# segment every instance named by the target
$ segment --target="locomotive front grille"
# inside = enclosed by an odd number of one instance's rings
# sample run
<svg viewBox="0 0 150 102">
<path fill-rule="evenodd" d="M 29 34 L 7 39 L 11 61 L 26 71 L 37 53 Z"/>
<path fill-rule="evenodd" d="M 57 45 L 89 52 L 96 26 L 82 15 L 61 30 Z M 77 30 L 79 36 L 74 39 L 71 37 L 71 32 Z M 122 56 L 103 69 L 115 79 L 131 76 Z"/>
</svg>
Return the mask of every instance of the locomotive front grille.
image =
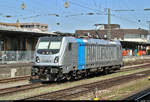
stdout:
<svg viewBox="0 0 150 102">
<path fill-rule="evenodd" d="M 47 63 L 52 62 L 49 58 L 49 61 L 48 59 L 44 59 L 39 62 L 43 63 Z"/>
<path fill-rule="evenodd" d="M 51 57 L 42 56 L 44 57 L 40 57 L 40 63 L 52 63 L 53 61 Z"/>
</svg>

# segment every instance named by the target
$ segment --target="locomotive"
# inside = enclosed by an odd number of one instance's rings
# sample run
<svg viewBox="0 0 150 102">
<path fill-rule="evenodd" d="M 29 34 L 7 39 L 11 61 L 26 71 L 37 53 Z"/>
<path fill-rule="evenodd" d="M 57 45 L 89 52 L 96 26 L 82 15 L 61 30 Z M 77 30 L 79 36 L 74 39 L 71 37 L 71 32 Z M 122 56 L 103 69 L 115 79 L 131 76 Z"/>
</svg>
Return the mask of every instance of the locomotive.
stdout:
<svg viewBox="0 0 150 102">
<path fill-rule="evenodd" d="M 72 79 L 78 79 L 82 77 L 86 77 L 92 73 L 105 72 L 106 74 L 110 71 L 119 70 L 120 68 L 123 64 L 122 57 L 122 50 L 121 43 L 118 41 L 111 41 L 100 39 L 95 39 L 91 38 L 87 39 L 72 37 L 67 37 L 58 36 L 54 37 L 40 37 L 37 43 L 34 56 L 34 65 L 32 66 L 31 73 L 31 80 L 36 80 L 36 79 L 44 81 L 57 81 L 65 79 L 69 80 Z"/>
</svg>

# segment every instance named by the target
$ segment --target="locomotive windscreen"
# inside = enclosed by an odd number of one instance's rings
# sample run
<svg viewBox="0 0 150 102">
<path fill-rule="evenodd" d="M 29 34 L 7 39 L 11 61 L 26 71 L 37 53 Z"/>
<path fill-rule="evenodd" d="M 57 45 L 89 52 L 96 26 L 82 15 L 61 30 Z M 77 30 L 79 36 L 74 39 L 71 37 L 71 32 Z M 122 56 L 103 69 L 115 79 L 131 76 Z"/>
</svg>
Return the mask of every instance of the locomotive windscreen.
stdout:
<svg viewBox="0 0 150 102">
<path fill-rule="evenodd" d="M 42 39 L 41 37 L 37 47 L 37 52 L 40 54 L 54 54 L 58 53 L 60 48 L 61 44 L 62 37 L 42 37 Z"/>
</svg>

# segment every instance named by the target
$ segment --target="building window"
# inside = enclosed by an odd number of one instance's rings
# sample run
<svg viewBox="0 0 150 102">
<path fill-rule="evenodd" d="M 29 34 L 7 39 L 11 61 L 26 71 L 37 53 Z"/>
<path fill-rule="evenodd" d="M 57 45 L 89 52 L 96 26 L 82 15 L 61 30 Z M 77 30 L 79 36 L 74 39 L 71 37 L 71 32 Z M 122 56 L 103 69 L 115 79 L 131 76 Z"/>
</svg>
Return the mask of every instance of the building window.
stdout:
<svg viewBox="0 0 150 102">
<path fill-rule="evenodd" d="M 40 28 L 40 25 L 36 25 L 36 28 Z"/>
<path fill-rule="evenodd" d="M 41 26 L 41 28 L 47 28 L 45 26 Z"/>
<path fill-rule="evenodd" d="M 147 35 L 143 34 L 141 34 L 141 38 L 144 39 L 148 38 L 147 37 Z"/>
<path fill-rule="evenodd" d="M 125 33 L 124 38 L 141 38 L 140 35 L 141 34 L 126 34 Z"/>
<path fill-rule="evenodd" d="M 144 39 L 145 38 L 144 35 L 141 34 L 141 38 Z"/>
</svg>

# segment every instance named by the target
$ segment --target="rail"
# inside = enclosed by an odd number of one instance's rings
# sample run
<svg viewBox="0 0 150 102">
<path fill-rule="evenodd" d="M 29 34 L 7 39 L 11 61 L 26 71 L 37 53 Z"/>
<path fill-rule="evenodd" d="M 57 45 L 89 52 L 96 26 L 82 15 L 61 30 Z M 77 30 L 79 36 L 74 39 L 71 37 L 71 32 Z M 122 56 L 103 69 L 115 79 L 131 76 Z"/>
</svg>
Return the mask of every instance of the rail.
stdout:
<svg viewBox="0 0 150 102">
<path fill-rule="evenodd" d="M 19 92 L 27 91 L 31 91 L 33 89 L 43 87 L 51 87 L 56 85 L 58 83 L 49 84 L 45 84 L 43 85 L 39 83 L 32 83 L 34 84 L 22 85 L 16 86 L 3 89 L 0 89 L 0 95 L 1 97 L 10 95 L 15 94 Z M 121 71 L 125 71 L 134 70 L 138 68 L 148 68 L 149 65 L 150 67 L 150 65 L 148 62 L 147 64 L 137 65 L 139 66 L 134 66 L 130 67 L 132 66 L 125 68 L 121 69 Z M 86 91 L 86 92 L 89 90 L 84 90 L 84 88 L 83 88 L 80 90 L 75 90 L 77 91 L 73 90 L 74 91 L 70 93 L 69 91 L 70 94 L 66 94 L 68 95 L 67 97 L 71 96 L 69 95 L 74 95 L 75 94 L 80 93 L 80 91 L 81 91 L 81 94 L 85 92 L 82 92 L 82 91 Z M 139 76 L 135 76 L 134 74 L 134 77 L 139 77 L 137 78 L 142 77 L 146 75 L 144 74 L 143 73 L 141 77 L 141 75 Z M 105 82 L 106 82 L 110 79 L 106 79 Z M 149 73 L 149 72 L 146 71 L 146 73 L 150 74 Z M 59 85 L 61 84 L 65 84 L 63 83 L 59 83 Z M 60 97 L 61 96 L 56 97 L 59 99 Z M 128 78 L 131 79 L 131 77 Z M 140 73 L 142 72 L 137 72 Z M 118 78 L 117 80 L 119 80 Z M 95 83 L 97 83 L 96 81 Z M 103 84 L 103 81 L 102 82 Z M 66 98 L 66 95 L 65 96 Z"/>
<path fill-rule="evenodd" d="M 150 88 L 148 88 L 144 90 L 136 93 L 137 94 L 134 94 L 123 99 L 124 100 L 135 100 L 136 101 L 145 100 L 145 97 L 150 96 Z"/>
<path fill-rule="evenodd" d="M 113 86 L 119 85 L 127 82 L 126 81 L 126 80 L 130 81 L 134 81 L 133 80 L 145 77 L 149 75 L 150 70 L 146 71 L 145 71 L 132 74 L 118 77 L 113 78 L 100 81 L 91 83 L 89 84 L 87 84 L 76 86 L 73 87 L 60 90 L 46 93 L 35 96 L 27 97 L 29 98 L 25 98 L 22 100 L 46 100 L 44 99 L 49 100 L 69 100 L 73 98 L 81 96 L 86 95 L 86 93 L 93 92 L 93 89 L 98 88 L 96 89 L 100 90 L 112 87 Z M 141 76 L 137 76 L 137 74 L 144 74 Z"/>
</svg>

